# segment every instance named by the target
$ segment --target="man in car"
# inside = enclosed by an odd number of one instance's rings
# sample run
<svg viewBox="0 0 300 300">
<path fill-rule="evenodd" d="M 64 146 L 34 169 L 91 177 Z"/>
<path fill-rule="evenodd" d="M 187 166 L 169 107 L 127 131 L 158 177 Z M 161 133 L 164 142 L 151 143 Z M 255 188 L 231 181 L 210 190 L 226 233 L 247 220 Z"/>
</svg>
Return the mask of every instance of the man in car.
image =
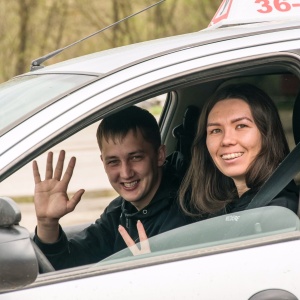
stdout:
<svg viewBox="0 0 300 300">
<path fill-rule="evenodd" d="M 176 202 L 179 181 L 175 176 L 174 170 L 165 162 L 166 156 L 165 146 L 161 144 L 161 139 L 158 125 L 154 117 L 147 111 L 136 106 L 132 106 L 102 120 L 97 131 L 97 138 L 101 154 L 101 159 L 112 187 L 116 190 L 119 196 L 110 203 L 101 216 L 96 222 L 69 240 L 59 224 L 59 219 L 68 213 L 74 210 L 84 192 L 82 189 L 76 192 L 70 200 L 67 194 L 67 190 L 75 165 L 75 157 L 71 159 L 63 176 L 63 168 L 65 156 L 64 150 L 60 152 L 57 164 L 53 173 L 53 154 L 48 152 L 45 180 L 42 181 L 39 172 L 37 162 L 33 161 L 33 171 L 35 183 L 35 191 L 34 200 L 37 218 L 36 234 L 34 240 L 56 269 L 60 269 L 93 263 L 97 262 L 126 247 L 126 245 L 118 231 L 119 227 L 125 228 L 135 242 L 142 238 L 142 233 L 138 232 L 140 221 L 144 226 L 146 235 L 150 237 L 169 230 L 186 224 L 190 222 L 181 211 Z"/>
</svg>

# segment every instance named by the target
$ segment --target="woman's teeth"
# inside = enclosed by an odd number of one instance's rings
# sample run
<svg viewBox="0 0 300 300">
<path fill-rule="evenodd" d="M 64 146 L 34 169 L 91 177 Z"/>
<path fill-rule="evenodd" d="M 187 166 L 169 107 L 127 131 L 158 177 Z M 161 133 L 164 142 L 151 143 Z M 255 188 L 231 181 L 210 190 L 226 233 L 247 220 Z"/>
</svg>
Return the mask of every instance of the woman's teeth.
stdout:
<svg viewBox="0 0 300 300">
<path fill-rule="evenodd" d="M 222 158 L 222 159 L 226 160 L 233 159 L 239 157 L 243 155 L 243 153 L 233 153 L 229 154 L 226 154 L 221 156 Z"/>
</svg>

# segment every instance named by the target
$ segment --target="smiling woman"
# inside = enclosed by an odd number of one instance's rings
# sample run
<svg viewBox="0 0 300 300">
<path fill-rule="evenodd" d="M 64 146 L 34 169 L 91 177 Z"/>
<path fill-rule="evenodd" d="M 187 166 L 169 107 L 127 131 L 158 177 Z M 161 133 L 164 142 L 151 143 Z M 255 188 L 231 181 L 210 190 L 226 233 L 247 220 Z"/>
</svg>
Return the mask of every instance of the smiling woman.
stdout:
<svg viewBox="0 0 300 300">
<path fill-rule="evenodd" d="M 300 126 L 293 122 L 300 114 L 295 105 L 300 86 L 300 19 L 289 16 L 287 21 L 250 20 L 242 14 L 246 7 L 253 12 L 261 9 L 264 1 L 223 1 L 232 5 L 227 18 L 202 31 L 105 50 L 49 66 L 21 75 L 0 87 L 0 196 L 13 198 L 28 178 L 32 181 L 32 169 L 12 178 L 35 159 L 39 165 L 39 173 L 34 163 L 35 180 L 37 187 L 35 200 L 39 222 L 35 238 L 15 222 L 0 227 L 0 299 L 56 299 L 97 299 L 101 293 L 103 299 L 140 298 L 143 290 L 143 300 L 158 299 L 204 298 L 228 300 L 248 299 L 270 288 L 288 291 L 300 299 L 299 271 L 300 235 L 299 217 L 295 214 L 298 196 L 292 178 L 300 167 L 297 136 Z M 96 128 L 109 118 L 115 118 L 122 132 L 125 126 L 137 114 L 129 115 L 129 110 L 137 106 L 150 109 L 143 101 L 150 101 L 155 105 L 162 94 L 166 100 L 155 128 L 161 139 L 157 148 L 138 131 L 128 130 L 122 139 L 108 139 L 102 150 L 103 162 L 107 163 L 107 173 L 99 168 L 102 163 L 96 143 Z M 91 194 L 111 185 L 107 175 L 117 190 L 118 197 L 110 201 L 102 214 L 101 199 L 94 199 L 93 209 L 96 213 L 83 220 L 84 211 L 88 210 Z M 73 208 L 70 199 L 83 190 L 87 190 L 76 208 L 76 226 L 69 227 L 67 223 L 58 223 L 57 219 Z M 184 203 L 188 213 L 197 217 L 191 218 L 183 213 L 178 204 L 177 197 L 182 175 L 191 164 L 185 180 Z M 282 161 L 289 151 L 276 110 L 271 100 L 256 87 L 260 88 L 272 98 L 279 112 L 292 153 Z M 43 190 L 53 183 L 59 185 L 52 202 Z M 54 242 L 43 238 L 40 229 L 49 237 L 52 224 L 56 235 L 57 223 L 59 230 Z M 162 167 L 157 151 L 161 145 L 165 145 L 166 161 Z M 56 270 L 48 273 L 42 262 L 48 257 Z M 122 237 L 126 230 L 132 241 L 128 249 Z M 155 189 L 161 172 L 161 182 L 154 196 L 148 205 L 149 196 Z M 240 286 L 238 292 L 230 286 L 224 277 Z M 167 12 L 162 15 L 156 13 L 157 17 L 168 22 L 170 18 Z M 75 175 L 69 176 L 75 164 L 73 157 L 77 157 Z M 283 299 L 282 293 L 277 292 L 272 298 Z M 236 20 L 230 19 L 231 12 L 238 12 Z M 0 208 L 4 219 L 11 215 Z M 36 246 L 46 255 L 35 254 Z M 68 156 L 58 154 L 60 149 L 64 149 Z M 276 1 L 292 5 L 296 1 Z M 14 195 L 4 189 L 4 185 L 10 187 Z M 145 207 L 135 206 L 137 202 L 144 202 Z M 228 85 L 246 82 L 251 85 Z M 24 256 L 30 250 L 30 261 Z M 203 114 L 198 125 L 198 112 Z M 237 185 L 245 187 L 238 193 Z M 275 1 L 269 2 L 275 8 Z M 240 4 L 240 10 L 233 9 Z"/>
<path fill-rule="evenodd" d="M 214 163 L 221 172 L 225 175 L 232 178 L 240 196 L 249 189 L 246 184 L 245 177 L 248 168 L 260 151 L 262 147 L 261 142 L 262 141 L 261 134 L 254 121 L 250 107 L 246 102 L 240 99 L 231 98 L 217 102 L 209 114 L 207 122 L 207 135 L 206 142 L 209 153 Z"/>
<path fill-rule="evenodd" d="M 253 85 L 244 84 L 226 86 L 217 91 L 206 104 L 199 119 L 197 134 L 193 144 L 192 153 L 192 160 L 180 190 L 180 202 L 182 207 L 187 214 L 200 217 L 202 219 L 233 212 L 244 210 L 262 185 L 289 152 L 288 146 L 277 110 L 273 102 L 267 94 Z M 297 213 L 298 202 L 297 189 L 293 181 L 269 204 L 287 207 Z"/>
</svg>

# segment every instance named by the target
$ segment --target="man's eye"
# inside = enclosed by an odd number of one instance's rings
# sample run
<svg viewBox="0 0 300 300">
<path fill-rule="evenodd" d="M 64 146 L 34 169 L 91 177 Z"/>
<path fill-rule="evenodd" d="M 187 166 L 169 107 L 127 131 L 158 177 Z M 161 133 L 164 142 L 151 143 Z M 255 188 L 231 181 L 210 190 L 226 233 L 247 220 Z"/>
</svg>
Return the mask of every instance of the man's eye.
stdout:
<svg viewBox="0 0 300 300">
<path fill-rule="evenodd" d="M 140 161 L 142 158 L 142 156 L 134 156 L 130 159 L 133 161 Z"/>
<path fill-rule="evenodd" d="M 113 166 L 113 165 L 117 165 L 118 161 L 116 160 L 111 160 L 107 162 L 107 164 Z"/>
</svg>

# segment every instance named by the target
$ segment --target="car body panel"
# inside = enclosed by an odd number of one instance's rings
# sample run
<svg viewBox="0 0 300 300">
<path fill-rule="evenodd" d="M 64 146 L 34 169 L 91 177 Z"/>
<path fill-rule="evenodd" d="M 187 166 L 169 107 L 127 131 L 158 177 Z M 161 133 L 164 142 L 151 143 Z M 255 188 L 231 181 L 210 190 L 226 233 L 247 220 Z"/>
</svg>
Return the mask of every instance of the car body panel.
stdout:
<svg viewBox="0 0 300 300">
<path fill-rule="evenodd" d="M 292 19 L 298 20 L 300 15 L 300 4 L 296 1 L 282 1 L 278 0 L 272 1 L 259 0 L 253 1 L 243 1 L 243 5 L 233 0 L 223 0 L 218 10 L 213 18 L 210 23 L 209 26 L 219 27 L 233 25 L 237 25 L 251 23 L 260 23 L 275 21 L 288 21 Z"/>
<path fill-rule="evenodd" d="M 64 283 L 47 286 L 47 285 L 9 294 L 0 295 L 1 300 L 15 299 L 19 297 L 25 300 L 43 295 L 43 299 L 59 299 L 63 294 L 64 299 L 79 299 L 86 298 L 93 299 L 100 296 L 104 299 L 120 299 L 120 295 L 125 299 L 138 296 L 146 300 L 159 297 L 163 299 L 181 299 L 187 297 L 192 300 L 201 298 L 209 300 L 221 299 L 230 300 L 248 299 L 257 292 L 268 289 L 282 289 L 292 293 L 300 299 L 300 286 L 291 281 L 289 277 L 300 278 L 300 262 L 290 258 L 298 256 L 297 251 L 300 246 L 300 241 L 289 242 L 247 249 L 237 252 L 233 251 L 216 255 L 210 255 L 176 262 L 144 267 L 120 272 L 74 280 L 70 279 Z"/>
<path fill-rule="evenodd" d="M 252 58 L 257 55 L 261 56 L 265 54 L 277 53 L 281 51 L 293 51 L 298 49 L 300 42 L 293 37 L 300 36 L 300 28 L 289 31 L 282 36 L 275 33 L 264 34 L 258 42 L 256 35 L 233 40 L 222 42 L 222 45 L 217 43 L 204 46 L 191 48 L 187 49 L 168 55 L 168 60 L 163 57 L 153 58 L 119 71 L 93 83 L 81 90 L 75 91 L 66 97 L 49 106 L 39 114 L 32 117 L 25 121 L 20 128 L 16 127 L 0 137 L 0 141 L 3 146 L 0 155 L 0 176 L 5 173 L 14 160 L 18 162 L 24 153 L 30 149 L 30 145 L 36 145 L 35 148 L 41 144 L 45 136 L 49 136 L 49 126 L 54 134 L 60 128 L 71 126 L 74 121 L 80 116 L 85 115 L 92 114 L 95 109 L 99 109 L 99 106 L 109 102 L 113 102 L 120 98 L 134 93 L 141 89 L 145 89 L 150 87 L 158 81 L 162 82 L 181 76 L 187 72 L 198 72 L 205 68 L 220 64 L 232 63 L 244 60 L 248 57 Z M 24 137 L 23 125 L 31 130 L 26 133 L 28 137 Z M 10 149 L 9 154 L 5 149 Z M 50 122 L 52 118 L 55 123 Z M 63 114 L 64 110 L 68 112 Z M 218 51 L 221 47 L 222 51 Z M 17 144 L 16 148 L 13 144 Z"/>
<path fill-rule="evenodd" d="M 168 94 L 159 122 L 163 141 L 167 146 L 168 155 L 179 147 L 173 130 L 183 125 L 184 114 L 188 106 L 194 105 L 201 110 L 207 98 L 222 84 L 243 80 L 258 83 L 266 76 L 268 90 L 279 90 L 276 105 L 283 107 L 282 111 L 288 122 L 287 134 L 293 136 L 291 121 L 295 96 L 300 90 L 300 20 L 292 18 L 283 21 L 270 16 L 271 23 L 265 18 L 262 23 L 252 22 L 252 16 L 242 22 L 237 14 L 236 1 L 224 0 L 216 16 L 217 20 L 209 28 L 198 32 L 125 46 L 84 56 L 33 71 L 16 77 L 9 84 L 28 78 L 48 76 L 57 80 L 56 84 L 65 84 L 64 89 L 43 95 L 43 91 L 28 93 L 28 101 L 33 100 L 32 107 L 11 124 L 1 124 L 0 149 L 0 183 L 36 157 L 90 125 L 94 125 L 107 115 L 134 104 L 140 105 L 150 98 Z M 291 218 L 281 214 L 267 220 L 280 228 L 269 235 L 259 236 L 260 232 L 256 232 L 249 240 L 241 240 L 238 234 L 235 240 L 225 239 L 214 245 L 182 250 L 179 246 L 169 251 L 138 258 L 126 257 L 123 262 L 112 257 L 97 264 L 38 275 L 33 283 L 24 287 L 15 286 L 13 291 L 5 291 L 0 295 L 0 299 L 93 299 L 97 298 L 112 299 L 128 298 L 157 299 L 248 299 L 258 292 L 274 289 L 290 292 L 300 299 L 300 288 L 298 281 L 300 274 L 300 262 L 298 258 L 300 243 L 299 219 L 293 212 Z M 171 241 L 179 242 L 192 237 L 191 230 L 179 236 L 187 227 L 166 233 L 157 239 L 167 240 L 168 234 L 174 234 Z M 228 227 L 218 224 L 217 229 L 209 226 L 209 220 L 205 220 L 197 227 L 208 226 L 202 231 L 210 237 L 215 233 L 219 233 Z M 68 88 L 65 78 L 78 78 L 78 82 Z M 14 231 L 14 223 L 11 228 L 4 226 L 0 229 L 7 235 Z M 296 220 L 296 225 L 287 230 L 282 224 Z M 75 234 L 81 225 L 70 230 L 70 235 Z M 29 235 L 25 228 L 21 230 L 29 241 Z M 6 97 L 13 99 L 15 95 L 12 90 Z M 244 211 L 245 215 L 249 217 L 253 211 Z M 212 224 L 217 224 L 217 218 L 211 218 Z M 255 222 L 254 227 L 260 228 L 261 223 Z M 240 215 L 228 220 L 235 222 Z M 230 12 L 235 13 L 235 19 L 230 17 Z M 37 262 L 30 246 L 32 257 Z M 254 1 L 259 5 L 265 1 Z M 0 258 L 5 261 L 5 253 Z M 14 236 L 9 237 L 16 243 Z M 22 252 L 19 259 L 22 264 Z M 123 255 L 122 251 L 115 255 Z"/>
<path fill-rule="evenodd" d="M 133 65 L 158 57 L 162 57 L 168 60 L 169 54 L 176 53 L 189 48 L 207 45 L 212 45 L 218 42 L 222 42 L 227 41 L 234 42 L 235 39 L 252 36 L 259 36 L 268 33 L 273 33 L 276 39 L 280 41 L 284 36 L 280 37 L 280 32 L 288 33 L 291 30 L 299 28 L 299 21 L 292 20 L 287 23 L 255 24 L 232 28 L 224 28 L 217 30 L 208 29 L 192 33 L 149 41 L 107 50 L 73 59 L 34 71 L 33 74 L 42 74 L 50 72 L 56 73 L 61 72 L 71 72 L 69 73 L 96 75 L 102 77 Z M 264 43 L 263 40 L 257 40 L 258 44 L 260 42 Z"/>
</svg>

